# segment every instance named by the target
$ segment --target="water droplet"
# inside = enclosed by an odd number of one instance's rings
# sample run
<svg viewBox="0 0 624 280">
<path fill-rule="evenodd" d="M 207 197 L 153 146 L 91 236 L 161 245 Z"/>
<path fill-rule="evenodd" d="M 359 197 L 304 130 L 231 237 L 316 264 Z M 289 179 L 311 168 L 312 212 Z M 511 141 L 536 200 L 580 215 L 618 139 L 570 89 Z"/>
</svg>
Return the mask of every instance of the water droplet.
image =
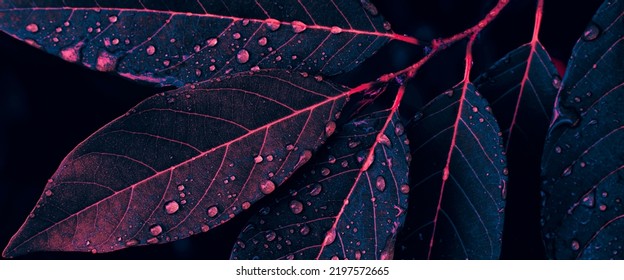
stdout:
<svg viewBox="0 0 624 280">
<path fill-rule="evenodd" d="M 560 146 L 556 146 L 555 148 L 555 152 L 558 154 L 560 154 L 562 152 L 562 148 Z"/>
<path fill-rule="evenodd" d="M 219 211 L 217 206 L 212 206 L 208 208 L 207 213 L 209 217 L 213 218 L 213 217 L 217 216 L 217 215 Z"/>
<path fill-rule="evenodd" d="M 337 26 L 333 26 L 330 31 L 333 34 L 338 34 L 342 33 L 342 28 L 341 28 Z"/>
<path fill-rule="evenodd" d="M 290 208 L 293 214 L 300 214 L 303 210 L 303 205 L 300 201 L 296 200 L 292 200 L 289 205 Z"/>
<path fill-rule="evenodd" d="M 286 150 L 289 151 L 291 151 L 295 149 L 295 146 L 291 144 L 289 144 L 286 146 Z"/>
<path fill-rule="evenodd" d="M 170 65 L 170 61 L 168 60 L 164 60 L 163 63 L 164 66 L 167 67 Z"/>
<path fill-rule="evenodd" d="M 360 145 L 361 142 L 357 141 L 351 141 L 348 143 L 348 147 L 351 148 L 355 148 Z"/>
<path fill-rule="evenodd" d="M 398 123 L 395 127 L 395 133 L 398 137 L 399 136 L 403 135 L 405 130 L 404 126 L 400 123 Z"/>
<path fill-rule="evenodd" d="M 590 23 L 587 27 L 583 33 L 583 39 L 587 41 L 592 41 L 596 39 L 599 35 L 600 34 L 600 30 L 598 26 L 596 24 L 592 23 Z"/>
<path fill-rule="evenodd" d="M 603 204 L 599 206 L 599 210 L 604 212 L 605 210 L 606 212 L 607 207 L 608 206 Z"/>
<path fill-rule="evenodd" d="M 266 159 L 268 160 L 266 161 L 272 162 L 274 159 L 273 155 L 267 155 Z"/>
<path fill-rule="evenodd" d="M 96 65 L 96 69 L 103 72 L 110 72 L 114 70 L 116 66 L 117 62 L 117 57 L 105 51 L 101 51 L 98 56 L 97 59 Z"/>
<path fill-rule="evenodd" d="M 162 231 L 162 227 L 159 225 L 155 225 L 149 228 L 151 236 L 157 236 L 161 234 L 163 230 Z"/>
<path fill-rule="evenodd" d="M 295 167 L 294 169 L 296 169 L 300 167 L 306 163 L 310 160 L 312 156 L 312 152 L 309 150 L 304 150 L 300 156 L 298 162 Z"/>
<path fill-rule="evenodd" d="M 336 237 L 336 232 L 335 228 L 331 228 L 326 234 L 324 238 L 323 245 L 327 246 L 333 243 Z"/>
<path fill-rule="evenodd" d="M 170 201 L 166 203 L 165 203 L 164 207 L 167 214 L 172 214 L 176 213 L 179 209 L 179 204 L 175 201 Z"/>
<path fill-rule="evenodd" d="M 236 39 L 237 40 L 241 38 L 241 37 L 240 33 L 235 33 L 232 35 L 233 39 Z"/>
<path fill-rule="evenodd" d="M 503 168 L 503 173 L 506 177 L 509 173 L 508 168 Z"/>
<path fill-rule="evenodd" d="M 83 45 L 82 41 L 74 46 L 71 46 L 60 51 L 60 57 L 69 62 L 75 63 L 76 62 L 80 59 L 80 49 L 81 49 Z"/>
<path fill-rule="evenodd" d="M 258 40 L 258 44 L 261 46 L 265 46 L 267 44 L 268 40 L 266 37 L 262 37 Z"/>
<path fill-rule="evenodd" d="M 200 69 L 196 69 L 195 72 L 196 76 L 199 76 L 197 77 L 201 76 L 202 72 Z"/>
<path fill-rule="evenodd" d="M 242 209 L 245 210 L 249 209 L 251 207 L 251 203 L 249 202 L 244 202 L 242 205 Z"/>
<path fill-rule="evenodd" d="M 409 185 L 405 184 L 404 184 L 400 186 L 400 189 L 401 193 L 406 194 L 408 194 L 410 190 L 410 189 Z"/>
<path fill-rule="evenodd" d="M 309 196 L 316 196 L 320 194 L 322 190 L 322 185 L 317 183 L 317 185 L 316 183 L 312 189 L 309 194 L 311 195 Z"/>
<path fill-rule="evenodd" d="M 572 171 L 572 166 L 567 167 L 562 173 L 562 176 L 565 176 L 563 177 L 571 175 Z"/>
<path fill-rule="evenodd" d="M 243 64 L 249 61 L 250 56 L 249 52 L 245 49 L 241 49 L 237 54 L 237 61 L 242 64 Z"/>
<path fill-rule="evenodd" d="M 336 158 L 332 155 L 329 155 L 328 157 L 328 161 L 330 164 L 334 164 L 336 162 Z"/>
<path fill-rule="evenodd" d="M 155 244 L 159 243 L 158 238 L 154 237 L 153 237 L 147 240 L 148 245 L 149 244 Z"/>
<path fill-rule="evenodd" d="M 147 55 L 151 56 L 152 55 L 154 54 L 156 50 L 154 46 L 152 45 L 151 45 L 147 47 L 146 50 Z"/>
<path fill-rule="evenodd" d="M 118 17 L 116 15 L 112 15 L 108 17 L 109 21 L 109 22 L 114 23 L 118 21 Z"/>
<path fill-rule="evenodd" d="M 135 246 L 139 244 L 139 241 L 135 239 L 132 239 L 128 241 L 125 244 L 125 245 L 130 247 L 131 246 Z"/>
<path fill-rule="evenodd" d="M 200 228 L 202 232 L 206 232 L 210 230 L 210 227 L 208 225 L 204 224 L 202 224 Z"/>
<path fill-rule="evenodd" d="M 266 240 L 270 242 L 276 239 L 277 236 L 275 232 L 271 230 L 269 231 L 265 234 L 265 236 Z"/>
<path fill-rule="evenodd" d="M 443 181 L 444 181 L 448 180 L 450 173 L 448 166 L 447 168 L 446 166 L 443 170 Z"/>
<path fill-rule="evenodd" d="M 572 250 L 576 251 L 580 249 L 580 245 L 578 241 L 576 240 L 572 240 L 571 247 Z"/>
<path fill-rule="evenodd" d="M 336 123 L 332 121 L 331 121 L 327 123 L 325 127 L 325 132 L 327 137 L 331 136 L 335 131 L 336 127 Z"/>
<path fill-rule="evenodd" d="M 254 162 L 257 164 L 262 162 L 263 161 L 263 157 L 260 155 L 259 155 L 254 158 Z"/>
<path fill-rule="evenodd" d="M 390 140 L 387 135 L 383 134 L 382 134 L 378 137 L 377 142 L 389 148 L 391 148 L 392 145 Z"/>
<path fill-rule="evenodd" d="M 306 225 L 303 225 L 300 229 L 299 231 L 301 235 L 305 236 L 309 234 L 310 232 L 310 227 Z"/>
<path fill-rule="evenodd" d="M 215 65 L 211 65 L 209 68 L 210 71 L 215 71 L 216 69 Z"/>
<path fill-rule="evenodd" d="M 330 260 L 339 260 L 339 257 L 336 255 L 335 255 L 331 257 Z"/>
<path fill-rule="evenodd" d="M 291 23 L 292 27 L 294 33 L 300 33 L 306 30 L 307 29 L 307 25 L 304 23 L 300 21 L 294 21 Z"/>
<path fill-rule="evenodd" d="M 281 22 L 275 19 L 272 19 L 270 18 L 265 20 L 265 23 L 268 29 L 272 31 L 275 31 L 279 29 L 281 25 Z"/>
<path fill-rule="evenodd" d="M 561 79 L 558 75 L 554 75 L 553 78 L 552 83 L 553 87 L 557 88 L 555 89 L 560 89 L 561 85 Z"/>
<path fill-rule="evenodd" d="M 218 39 L 216 38 L 211 38 L 207 40 L 206 43 L 208 47 L 213 47 L 217 45 L 218 41 Z"/>
<path fill-rule="evenodd" d="M 380 175 L 376 179 L 376 187 L 379 191 L 383 192 L 385 190 L 386 186 L 386 182 L 384 177 Z"/>
<path fill-rule="evenodd" d="M 49 197 L 52 196 L 53 192 L 51 190 L 47 190 L 44 192 L 45 196 Z"/>
<path fill-rule="evenodd" d="M 385 21 L 383 24 L 383 26 L 386 31 L 390 31 L 391 29 L 391 24 L 389 22 Z"/>
<path fill-rule="evenodd" d="M 31 23 L 26 26 L 26 29 L 28 32 L 35 33 L 39 31 L 39 28 L 37 24 Z"/>
<path fill-rule="evenodd" d="M 330 169 L 326 168 L 322 168 L 321 171 L 322 176 L 327 176 L 331 173 Z"/>
<path fill-rule="evenodd" d="M 260 184 L 260 189 L 263 194 L 267 195 L 273 192 L 274 191 L 276 186 L 275 185 L 272 181 L 268 180 L 266 180 Z"/>
<path fill-rule="evenodd" d="M 581 201 L 581 204 L 586 207 L 591 208 L 593 208 L 595 204 L 595 192 L 593 191 L 583 197 Z"/>
<path fill-rule="evenodd" d="M 478 109 L 475 105 L 473 108 L 472 106 L 472 111 L 476 113 L 478 112 Z"/>
<path fill-rule="evenodd" d="M 367 12 L 373 16 L 377 16 L 378 15 L 378 11 L 375 5 L 373 4 L 368 0 L 361 0 L 361 3 L 363 7 Z"/>
</svg>

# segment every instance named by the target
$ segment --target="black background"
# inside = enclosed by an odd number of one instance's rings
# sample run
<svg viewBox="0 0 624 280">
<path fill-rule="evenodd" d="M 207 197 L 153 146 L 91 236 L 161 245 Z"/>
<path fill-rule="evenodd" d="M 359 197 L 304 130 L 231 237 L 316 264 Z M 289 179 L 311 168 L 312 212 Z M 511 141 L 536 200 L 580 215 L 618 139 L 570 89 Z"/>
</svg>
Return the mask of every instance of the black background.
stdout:
<svg viewBox="0 0 624 280">
<path fill-rule="evenodd" d="M 97 129 L 149 96 L 162 90 L 140 85 L 113 75 L 87 70 L 35 49 L 4 34 L 0 34 L 0 247 L 4 248 L 37 201 L 47 180 L 67 153 L 75 146 Z M 486 14 L 496 1 L 492 0 L 441 0 L 435 1 L 413 0 L 384 0 L 374 2 L 396 32 L 411 35 L 425 41 L 455 34 L 473 25 Z M 38 259 L 89 259 L 94 258 L 117 259 L 226 259 L 241 227 L 248 217 L 242 215 L 225 225 L 187 239 L 168 244 L 127 249 L 117 252 L 97 255 L 77 253 L 36 253 L 24 257 Z M 523 0 L 510 0 L 510 4 L 493 23 L 480 35 L 474 48 L 475 58 L 473 78 L 505 54 L 522 44 L 529 42 L 533 31 L 535 1 Z M 565 64 L 577 39 L 602 1 L 594 0 L 578 1 L 546 0 L 540 40 L 553 58 Z M 434 96 L 458 83 L 463 78 L 465 43 L 459 43 L 430 61 L 409 85 L 401 109 L 403 114 L 410 115 Z M 507 216 L 505 236 L 502 259 L 542 259 L 544 255 L 539 233 L 538 222 L 533 219 L 539 206 L 539 200 L 531 199 L 518 203 L 508 203 Z M 357 69 L 336 79 L 349 85 L 377 78 L 381 74 L 398 70 L 415 62 L 424 52 L 423 48 L 392 41 Z M 520 199 L 523 192 L 537 192 L 538 186 L 527 185 L 525 190 L 509 190 L 508 200 Z"/>
</svg>

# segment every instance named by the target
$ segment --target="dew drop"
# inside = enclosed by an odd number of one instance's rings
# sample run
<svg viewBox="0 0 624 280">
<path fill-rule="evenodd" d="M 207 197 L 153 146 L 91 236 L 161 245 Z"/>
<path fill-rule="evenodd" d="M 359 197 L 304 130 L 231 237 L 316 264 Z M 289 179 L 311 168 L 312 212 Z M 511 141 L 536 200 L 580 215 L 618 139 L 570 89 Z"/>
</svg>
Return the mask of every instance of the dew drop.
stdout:
<svg viewBox="0 0 624 280">
<path fill-rule="evenodd" d="M 241 38 L 241 34 L 239 33 L 235 33 L 232 35 L 233 39 L 237 40 Z"/>
<path fill-rule="evenodd" d="M 443 170 L 443 181 L 444 181 L 448 180 L 450 173 L 448 166 L 447 168 L 446 166 Z"/>
<path fill-rule="evenodd" d="M 572 171 L 572 166 L 567 167 L 562 173 L 562 176 L 566 177 L 567 176 L 571 175 Z"/>
<path fill-rule="evenodd" d="M 69 62 L 75 63 L 76 62 L 80 59 L 80 49 L 82 48 L 83 44 L 82 42 L 75 45 L 76 46 L 71 46 L 60 51 L 60 57 Z"/>
<path fill-rule="evenodd" d="M 581 204 L 586 207 L 591 208 L 593 208 L 595 204 L 595 192 L 593 191 L 583 197 L 581 201 Z"/>
<path fill-rule="evenodd" d="M 598 26 L 593 23 L 590 23 L 583 33 L 583 39 L 587 41 L 592 41 L 596 39 L 599 35 L 600 34 L 600 30 Z"/>
<path fill-rule="evenodd" d="M 218 206 L 211 206 L 213 207 L 209 207 L 207 211 L 208 216 L 212 218 L 216 216 L 217 216 L 217 215 L 219 211 L 217 207 Z"/>
<path fill-rule="evenodd" d="M 117 57 L 105 51 L 102 51 L 97 58 L 96 65 L 96 69 L 103 72 L 110 72 L 114 70 L 117 64 Z"/>
<path fill-rule="evenodd" d="M 322 168 L 321 171 L 321 175 L 323 176 L 327 176 L 331 173 L 330 169 L 326 168 Z"/>
<path fill-rule="evenodd" d="M 149 244 L 155 244 L 159 243 L 158 238 L 154 237 L 153 237 L 147 240 L 148 245 Z"/>
<path fill-rule="evenodd" d="M 561 85 L 561 79 L 558 75 L 554 75 L 553 78 L 552 83 L 553 87 L 557 88 L 555 89 L 560 89 Z"/>
<path fill-rule="evenodd" d="M 178 191 L 183 191 L 185 188 L 185 186 L 183 185 L 178 185 L 177 187 Z"/>
<path fill-rule="evenodd" d="M 242 207 L 243 210 L 246 210 L 250 208 L 251 207 L 251 203 L 249 202 L 244 202 L 241 207 Z"/>
<path fill-rule="evenodd" d="M 151 236 L 157 236 L 161 234 L 163 230 L 162 231 L 162 227 L 159 225 L 155 225 L 149 228 Z"/>
<path fill-rule="evenodd" d="M 266 161 L 272 162 L 274 159 L 273 155 L 267 155 L 266 159 L 268 160 Z"/>
<path fill-rule="evenodd" d="M 323 245 L 327 246 L 333 243 L 336 237 L 336 230 L 334 229 L 330 229 L 326 234 L 324 238 Z"/>
<path fill-rule="evenodd" d="M 265 235 L 266 240 L 270 242 L 276 239 L 277 236 L 275 232 L 271 230 L 272 231 L 268 231 Z"/>
<path fill-rule="evenodd" d="M 330 260 L 339 260 L 339 257 L 336 255 L 335 255 L 331 257 Z"/>
<path fill-rule="evenodd" d="M 383 24 L 383 26 L 386 31 L 390 31 L 391 29 L 391 24 L 389 22 L 385 21 Z"/>
<path fill-rule="evenodd" d="M 204 224 L 200 226 L 200 228 L 202 232 L 206 232 L 210 230 L 210 227 L 208 225 Z"/>
<path fill-rule="evenodd" d="M 405 184 L 404 184 L 400 186 L 400 189 L 401 193 L 406 194 L 408 194 L 410 190 L 410 189 L 409 185 Z"/>
<path fill-rule="evenodd" d="M 503 168 L 503 173 L 506 177 L 509 173 L 508 168 Z"/>
<path fill-rule="evenodd" d="M 392 145 L 390 140 L 387 135 L 383 134 L 382 134 L 378 137 L 377 142 L 389 148 L 391 148 Z"/>
<path fill-rule="evenodd" d="M 360 145 L 361 142 L 357 141 L 351 141 L 348 143 L 348 147 L 351 148 L 355 148 Z"/>
<path fill-rule="evenodd" d="M 475 106 L 476 107 L 472 107 L 472 111 L 476 113 L 478 112 L 478 108 Z"/>
<path fill-rule="evenodd" d="M 395 133 L 398 137 L 399 136 L 403 135 L 405 130 L 404 126 L 400 123 L 398 123 L 395 127 Z"/>
<path fill-rule="evenodd" d="M 47 190 L 44 192 L 45 196 L 49 197 L 52 196 L 53 192 L 51 190 Z"/>
<path fill-rule="evenodd" d="M 237 61 L 242 64 L 247 63 L 249 60 L 250 56 L 249 52 L 245 49 L 241 49 L 237 54 Z"/>
<path fill-rule="evenodd" d="M 150 56 L 154 54 L 156 50 L 154 46 L 152 45 L 151 45 L 147 47 L 146 50 L 147 54 Z"/>
<path fill-rule="evenodd" d="M 265 46 L 268 42 L 267 38 L 266 37 L 262 37 L 258 40 L 258 44 L 261 46 Z"/>
<path fill-rule="evenodd" d="M 200 69 L 196 69 L 195 72 L 196 76 L 199 76 L 197 77 L 201 76 L 202 72 Z"/>
<path fill-rule="evenodd" d="M 298 162 L 295 167 L 295 169 L 299 168 L 310 160 L 312 156 L 312 152 L 309 150 L 304 150 L 300 156 Z"/>
<path fill-rule="evenodd" d="M 209 69 L 211 72 L 216 70 L 216 69 L 215 65 L 211 65 L 209 68 Z"/>
<path fill-rule="evenodd" d="M 307 29 L 307 25 L 304 23 L 300 21 L 294 21 L 291 23 L 292 27 L 294 33 L 300 33 L 306 30 Z"/>
<path fill-rule="evenodd" d="M 384 177 L 380 175 L 376 179 L 376 187 L 379 191 L 383 192 L 385 190 L 386 186 L 386 182 Z"/>
<path fill-rule="evenodd" d="M 325 132 L 327 137 L 331 136 L 335 131 L 336 127 L 336 123 L 332 121 L 331 121 L 327 123 L 325 127 Z"/>
<path fill-rule="evenodd" d="M 193 48 L 196 53 L 200 52 L 201 50 L 201 46 L 199 45 L 195 45 L 194 48 Z"/>
<path fill-rule="evenodd" d="M 274 191 L 276 186 L 275 185 L 271 180 L 266 180 L 260 184 L 260 190 L 263 194 L 267 195 L 273 192 Z"/>
<path fill-rule="evenodd" d="M 322 185 L 317 183 L 317 185 L 316 183 L 312 189 L 309 194 L 311 195 L 309 196 L 316 196 L 320 194 L 322 190 Z"/>
<path fill-rule="evenodd" d="M 128 241 L 124 244 L 129 247 L 131 246 L 135 246 L 139 244 L 139 241 L 135 239 L 132 239 Z"/>
<path fill-rule="evenodd" d="M 290 208 L 293 214 L 300 214 L 303 210 L 303 205 L 300 201 L 296 200 L 292 200 L 289 205 Z"/>
<path fill-rule="evenodd" d="M 562 152 L 562 148 L 560 146 L 556 146 L 555 148 L 555 152 L 558 154 L 560 154 Z"/>
<path fill-rule="evenodd" d="M 603 204 L 599 206 L 599 210 L 604 212 L 605 210 L 606 212 L 607 206 Z"/>
<path fill-rule="evenodd" d="M 31 23 L 26 26 L 26 29 L 28 32 L 35 33 L 39 31 L 39 28 L 37 24 Z"/>
<path fill-rule="evenodd" d="M 170 201 L 166 203 L 165 203 L 164 207 L 167 214 L 172 214 L 176 213 L 179 209 L 179 204 L 175 201 Z"/>
<path fill-rule="evenodd" d="M 375 5 L 373 4 L 368 0 L 361 0 L 361 3 L 363 7 L 370 15 L 374 16 L 378 15 L 378 11 Z"/>
<path fill-rule="evenodd" d="M 109 22 L 114 23 L 118 21 L 118 17 L 116 15 L 112 15 L 108 17 L 109 21 Z"/>
<path fill-rule="evenodd" d="M 168 60 L 164 60 L 163 63 L 164 66 L 167 67 L 170 65 L 170 61 Z"/>
<path fill-rule="evenodd" d="M 272 31 L 275 31 L 279 29 L 281 25 L 281 22 L 275 19 L 272 19 L 270 18 L 265 20 L 265 23 L 268 29 Z"/>
<path fill-rule="evenodd" d="M 206 41 L 208 47 L 213 47 L 217 45 L 218 41 L 218 39 L 216 38 L 211 38 Z"/>
<path fill-rule="evenodd" d="M 332 155 L 331 154 L 328 158 L 328 162 L 331 164 L 334 164 L 336 162 L 336 158 Z"/>
<path fill-rule="evenodd" d="M 337 26 L 333 26 L 330 31 L 333 34 L 338 34 L 342 33 L 342 28 L 341 28 Z"/>
<path fill-rule="evenodd" d="M 310 227 L 306 225 L 303 225 L 300 229 L 299 231 L 301 235 L 305 236 L 309 234 L 310 232 Z"/>
<path fill-rule="evenodd" d="M 254 162 L 257 164 L 262 162 L 263 161 L 263 157 L 260 155 L 259 155 L 254 158 Z"/>
<path fill-rule="evenodd" d="M 580 245 L 578 241 L 577 240 L 573 240 L 571 244 L 571 246 L 572 250 L 576 251 L 580 249 Z"/>
</svg>

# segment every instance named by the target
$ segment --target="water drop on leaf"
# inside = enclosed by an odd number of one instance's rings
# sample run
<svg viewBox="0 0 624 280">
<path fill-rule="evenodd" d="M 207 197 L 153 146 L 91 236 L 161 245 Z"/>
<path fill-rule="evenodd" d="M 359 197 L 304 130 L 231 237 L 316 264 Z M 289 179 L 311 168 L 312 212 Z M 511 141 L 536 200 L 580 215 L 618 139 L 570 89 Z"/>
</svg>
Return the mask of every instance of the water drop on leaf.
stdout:
<svg viewBox="0 0 624 280">
<path fill-rule="evenodd" d="M 275 185 L 272 181 L 268 180 L 266 180 L 260 184 L 260 190 L 263 194 L 267 195 L 273 192 L 274 191 L 276 186 Z"/>
<path fill-rule="evenodd" d="M 384 177 L 380 175 L 376 179 L 376 187 L 379 191 L 383 192 L 385 190 L 386 186 L 386 182 Z"/>
<path fill-rule="evenodd" d="M 266 25 L 269 30 L 274 31 L 278 30 L 280 28 L 281 24 L 281 22 L 275 19 L 266 19 L 265 22 Z"/>
<path fill-rule="evenodd" d="M 296 200 L 292 200 L 289 205 L 290 208 L 293 214 L 300 214 L 303 210 L 303 205 L 300 201 Z"/>
<path fill-rule="evenodd" d="M 585 41 L 592 41 L 596 39 L 598 37 L 600 33 L 600 29 L 599 28 L 596 24 L 592 23 L 590 23 L 585 30 L 582 37 Z"/>
<path fill-rule="evenodd" d="M 237 54 L 237 61 L 242 64 L 246 63 L 249 61 L 250 55 L 248 51 L 244 49 L 241 49 Z"/>
<path fill-rule="evenodd" d="M 167 214 L 172 214 L 176 213 L 179 209 L 179 204 L 175 201 L 170 201 L 166 203 L 165 203 L 164 207 Z"/>
<path fill-rule="evenodd" d="M 26 26 L 26 30 L 32 33 L 35 33 L 39 31 L 39 28 L 37 24 L 31 23 Z"/>
<path fill-rule="evenodd" d="M 306 30 L 307 29 L 307 25 L 304 23 L 300 21 L 294 21 L 290 24 L 292 24 L 292 28 L 294 33 L 300 33 Z"/>
<path fill-rule="evenodd" d="M 153 236 L 157 236 L 161 234 L 162 232 L 163 231 L 161 226 L 159 225 L 155 225 L 151 227 L 150 228 L 150 234 Z"/>
</svg>

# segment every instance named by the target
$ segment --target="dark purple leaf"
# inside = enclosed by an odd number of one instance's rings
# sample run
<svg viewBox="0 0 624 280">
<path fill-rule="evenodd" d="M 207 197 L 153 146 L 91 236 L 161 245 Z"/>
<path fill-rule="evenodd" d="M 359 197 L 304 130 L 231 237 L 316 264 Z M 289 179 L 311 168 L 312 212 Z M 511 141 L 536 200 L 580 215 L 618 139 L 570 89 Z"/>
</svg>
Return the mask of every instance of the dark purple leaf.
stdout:
<svg viewBox="0 0 624 280">
<path fill-rule="evenodd" d="M 503 133 L 506 155 L 508 159 L 509 181 L 507 188 L 508 198 L 506 202 L 505 230 L 505 237 L 503 241 L 503 252 L 506 247 L 533 244 L 541 244 L 541 235 L 538 230 L 528 233 L 527 229 L 539 229 L 540 208 L 536 206 L 540 204 L 539 186 L 541 182 L 540 171 L 540 164 L 545 138 L 552 115 L 552 109 L 558 89 L 554 86 L 560 82 L 560 78 L 548 54 L 539 41 L 535 41 L 535 45 L 527 44 L 520 47 L 509 53 L 488 70 L 476 79 L 475 84 L 481 94 L 490 101 L 493 113 L 497 120 Z"/>
<path fill-rule="evenodd" d="M 622 239 L 624 210 L 622 203 L 624 196 L 624 150 L 621 145 L 624 134 L 624 53 L 624 1 L 605 1 L 599 9 L 574 48 L 556 103 L 554 119 L 551 125 L 544 152 L 542 167 L 544 199 L 543 216 L 543 230 L 548 257 L 560 259 L 624 259 L 624 237 Z"/>
<path fill-rule="evenodd" d="M 309 160 L 314 150 L 325 141 L 345 101 L 355 90 L 347 90 L 326 82 L 283 71 L 262 71 L 258 73 L 243 73 L 160 94 L 147 99 L 125 114 L 100 129 L 76 147 L 63 161 L 46 186 L 40 199 L 23 225 L 4 251 L 3 256 L 12 257 L 35 251 L 76 251 L 109 252 L 130 246 L 161 243 L 178 240 L 210 229 L 227 221 L 262 197 L 272 192 L 297 168 Z"/>
<path fill-rule="evenodd" d="M 410 194 L 409 208 L 404 230 L 399 234 L 397 257 L 404 259 L 499 259 L 504 216 L 506 174 L 505 161 L 500 130 L 486 100 L 479 95 L 470 83 L 462 100 L 462 85 L 437 97 L 415 116 L 407 130 L 413 159 L 410 174 L 413 188 Z M 450 159 L 449 169 L 444 168 Z M 457 114 L 462 102 L 461 114 Z M 451 155 L 448 151 L 453 144 Z M 456 135 L 454 129 L 457 120 Z"/>
<path fill-rule="evenodd" d="M 404 220 L 409 188 L 407 184 L 408 158 L 409 153 L 401 123 L 396 112 L 390 116 L 390 111 L 382 111 L 353 120 L 344 126 L 315 156 L 312 161 L 284 185 L 285 189 L 256 214 L 242 232 L 232 252 L 232 259 L 392 259 L 397 232 Z M 368 158 L 373 148 L 375 157 Z"/>
<path fill-rule="evenodd" d="M 128 78 L 161 85 L 181 85 L 231 73 L 259 69 L 278 68 L 332 75 L 351 69 L 372 54 L 390 39 L 411 40 L 390 32 L 389 27 L 368 1 L 346 0 L 295 1 L 241 0 L 215 1 L 160 1 L 152 0 L 112 1 L 9 0 L 0 2 L 0 30 L 68 61 L 81 64 L 89 68 L 107 72 L 114 72 Z"/>
</svg>

